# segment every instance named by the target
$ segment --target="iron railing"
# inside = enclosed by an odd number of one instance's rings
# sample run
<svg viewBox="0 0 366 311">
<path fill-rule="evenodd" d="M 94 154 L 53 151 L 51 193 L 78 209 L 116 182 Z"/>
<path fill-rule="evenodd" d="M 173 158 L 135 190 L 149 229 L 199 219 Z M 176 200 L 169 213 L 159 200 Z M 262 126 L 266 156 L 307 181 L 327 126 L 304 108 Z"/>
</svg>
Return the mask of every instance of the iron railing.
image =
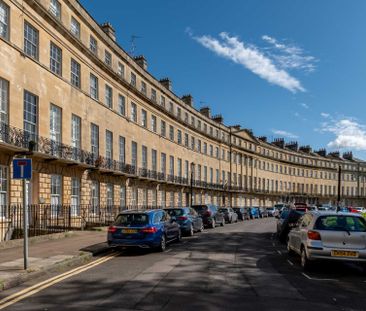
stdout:
<svg viewBox="0 0 366 311">
<path fill-rule="evenodd" d="M 113 223 L 117 215 L 124 210 L 140 210 L 164 208 L 163 206 L 153 205 L 141 205 L 135 206 L 129 205 L 125 206 L 113 205 L 54 205 L 39 204 L 27 206 L 29 219 L 28 232 L 29 236 L 36 236 L 70 231 L 73 230 L 87 230 L 96 227 L 107 226 Z M 19 204 L 15 205 L 0 205 L 0 242 L 13 239 L 19 239 L 23 237 L 23 206 Z"/>
</svg>

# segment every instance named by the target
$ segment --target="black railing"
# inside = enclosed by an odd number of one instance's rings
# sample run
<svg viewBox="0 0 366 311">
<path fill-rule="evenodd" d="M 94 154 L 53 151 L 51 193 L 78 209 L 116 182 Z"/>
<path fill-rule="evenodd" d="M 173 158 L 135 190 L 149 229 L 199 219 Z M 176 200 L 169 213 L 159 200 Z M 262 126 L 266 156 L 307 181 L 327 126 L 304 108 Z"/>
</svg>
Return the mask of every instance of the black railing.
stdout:
<svg viewBox="0 0 366 311">
<path fill-rule="evenodd" d="M 126 209 L 127 207 L 112 205 L 99 205 L 95 206 L 91 205 L 80 205 L 76 206 L 68 205 L 28 205 L 29 232 L 29 236 L 36 236 L 73 230 L 86 230 L 93 227 L 106 226 L 110 225 L 114 220 L 118 213 Z M 23 238 L 23 205 L 4 205 L 0 207 L 0 241 Z"/>
<path fill-rule="evenodd" d="M 86 230 L 102 226 L 107 226 L 113 223 L 117 215 L 124 210 L 140 210 L 166 208 L 171 206 L 159 206 L 154 204 L 150 205 L 130 205 L 126 206 L 110 205 L 80 205 L 76 206 L 68 205 L 28 205 L 29 233 L 29 237 L 70 231 L 73 230 Z M 23 238 L 23 205 L 2 205 L 0 208 L 0 242 L 13 239 L 18 239 Z"/>
</svg>

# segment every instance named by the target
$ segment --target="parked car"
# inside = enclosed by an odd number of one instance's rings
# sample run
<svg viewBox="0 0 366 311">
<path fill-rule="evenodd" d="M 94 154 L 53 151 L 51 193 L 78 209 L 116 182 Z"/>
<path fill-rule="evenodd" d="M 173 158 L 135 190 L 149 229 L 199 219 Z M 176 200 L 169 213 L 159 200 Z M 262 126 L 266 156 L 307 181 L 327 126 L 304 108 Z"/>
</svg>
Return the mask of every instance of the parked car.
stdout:
<svg viewBox="0 0 366 311">
<path fill-rule="evenodd" d="M 238 219 L 244 221 L 246 219 L 250 219 L 250 217 L 248 209 L 244 207 L 236 207 L 232 209 L 237 213 L 238 217 Z"/>
<path fill-rule="evenodd" d="M 251 219 L 260 218 L 260 214 L 259 207 L 251 207 L 249 208 L 250 212 L 250 215 Z"/>
<path fill-rule="evenodd" d="M 265 208 L 267 209 L 268 216 L 271 217 L 276 217 L 274 216 L 278 215 L 279 212 L 278 211 L 275 207 L 269 207 Z"/>
<path fill-rule="evenodd" d="M 305 203 L 299 202 L 295 202 L 297 203 L 294 203 L 293 209 L 297 211 L 303 212 L 307 212 L 309 209 L 308 205 Z"/>
<path fill-rule="evenodd" d="M 179 225 L 174 218 L 171 218 L 168 213 L 161 209 L 157 209 L 155 210 L 136 210 L 124 211 L 117 216 L 113 224 L 108 228 L 107 241 L 109 246 L 114 247 L 133 247 L 157 249 L 164 252 L 167 243 L 181 240 L 181 230 Z"/>
<path fill-rule="evenodd" d="M 362 263 L 365 268 L 366 260 L 366 220 L 360 215 L 352 213 L 332 212 L 312 212 L 307 213 L 299 220 L 298 225 L 289 232 L 287 247 L 289 252 L 295 252 L 301 256 L 301 264 L 304 269 L 309 268 L 310 263 L 316 260 L 333 260 L 350 261 Z"/>
<path fill-rule="evenodd" d="M 216 224 L 220 224 L 221 226 L 225 226 L 225 221 L 224 214 L 218 210 L 218 208 L 214 205 L 193 205 L 192 207 L 202 218 L 204 226 L 212 228 L 215 228 Z"/>
<path fill-rule="evenodd" d="M 362 214 L 360 213 L 365 213 L 366 211 L 366 209 L 363 207 L 351 207 L 350 211 L 354 213 L 358 213 Z"/>
<path fill-rule="evenodd" d="M 266 207 L 259 207 L 260 216 L 261 218 L 266 217 L 270 216 L 269 215 Z"/>
<path fill-rule="evenodd" d="M 204 227 L 202 219 L 194 209 L 189 207 L 182 207 L 180 208 L 170 208 L 164 209 L 171 217 L 175 217 L 177 222 L 180 226 L 182 233 L 191 236 L 196 232 L 202 232 Z"/>
<path fill-rule="evenodd" d="M 277 235 L 278 237 L 281 242 L 285 242 L 287 240 L 288 234 L 293 227 L 295 226 L 299 219 L 304 213 L 300 211 L 292 210 L 294 209 L 288 209 L 290 210 L 285 210 L 278 216 L 277 227 Z"/>
<path fill-rule="evenodd" d="M 231 208 L 221 208 L 218 210 L 224 214 L 225 222 L 230 223 L 237 222 L 238 220 L 238 216 L 236 212 Z"/>
<path fill-rule="evenodd" d="M 322 205 L 318 205 L 316 209 L 318 211 L 335 211 L 336 209 L 336 208 L 328 204 L 320 204 Z"/>
</svg>

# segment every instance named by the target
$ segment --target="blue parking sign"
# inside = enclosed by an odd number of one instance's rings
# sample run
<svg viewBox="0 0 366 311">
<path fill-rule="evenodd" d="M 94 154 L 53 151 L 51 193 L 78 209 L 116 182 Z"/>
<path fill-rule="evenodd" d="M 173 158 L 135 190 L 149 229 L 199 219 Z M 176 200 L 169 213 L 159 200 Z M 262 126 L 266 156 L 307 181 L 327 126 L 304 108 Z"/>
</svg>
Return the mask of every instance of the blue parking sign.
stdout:
<svg viewBox="0 0 366 311">
<path fill-rule="evenodd" d="M 18 159 L 13 159 L 13 179 L 31 179 L 32 177 L 32 159 L 20 158 L 16 158 Z"/>
</svg>

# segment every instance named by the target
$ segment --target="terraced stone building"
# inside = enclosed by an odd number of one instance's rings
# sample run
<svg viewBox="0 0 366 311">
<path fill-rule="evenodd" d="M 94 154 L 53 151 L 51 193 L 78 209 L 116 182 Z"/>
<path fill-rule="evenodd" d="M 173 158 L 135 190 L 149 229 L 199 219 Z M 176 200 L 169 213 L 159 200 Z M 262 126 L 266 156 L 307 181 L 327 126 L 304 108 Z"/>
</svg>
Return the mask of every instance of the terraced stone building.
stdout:
<svg viewBox="0 0 366 311">
<path fill-rule="evenodd" d="M 173 92 L 169 78 L 157 79 L 149 73 L 144 56 L 132 57 L 118 45 L 113 27 L 108 22 L 100 26 L 76 0 L 0 0 L 0 122 L 0 218 L 5 223 L 9 217 L 6 206 L 23 202 L 21 182 L 12 179 L 11 162 L 14 156 L 29 149 L 33 149 L 33 176 L 27 187 L 27 203 L 36 205 L 39 219 L 56 216 L 62 212 L 61 206 L 70 205 L 69 218 L 77 219 L 86 209 L 90 215 L 97 215 L 103 205 L 113 214 L 117 210 L 132 207 L 177 206 L 193 203 L 210 203 L 235 206 L 270 205 L 278 201 L 305 201 L 310 203 L 335 202 L 337 196 L 338 166 L 342 167 L 342 199 L 346 204 L 365 205 L 365 162 L 354 158 L 352 154 L 326 153 L 325 149 L 314 152 L 309 146 L 301 147 L 296 142 L 286 143 L 282 138 L 269 143 L 265 137 L 256 138 L 250 130 L 224 124 L 221 115 L 212 116 L 209 106 L 196 110 L 191 95 L 179 96 Z M 42 206 L 51 206 L 48 216 L 42 215 Z"/>
</svg>

